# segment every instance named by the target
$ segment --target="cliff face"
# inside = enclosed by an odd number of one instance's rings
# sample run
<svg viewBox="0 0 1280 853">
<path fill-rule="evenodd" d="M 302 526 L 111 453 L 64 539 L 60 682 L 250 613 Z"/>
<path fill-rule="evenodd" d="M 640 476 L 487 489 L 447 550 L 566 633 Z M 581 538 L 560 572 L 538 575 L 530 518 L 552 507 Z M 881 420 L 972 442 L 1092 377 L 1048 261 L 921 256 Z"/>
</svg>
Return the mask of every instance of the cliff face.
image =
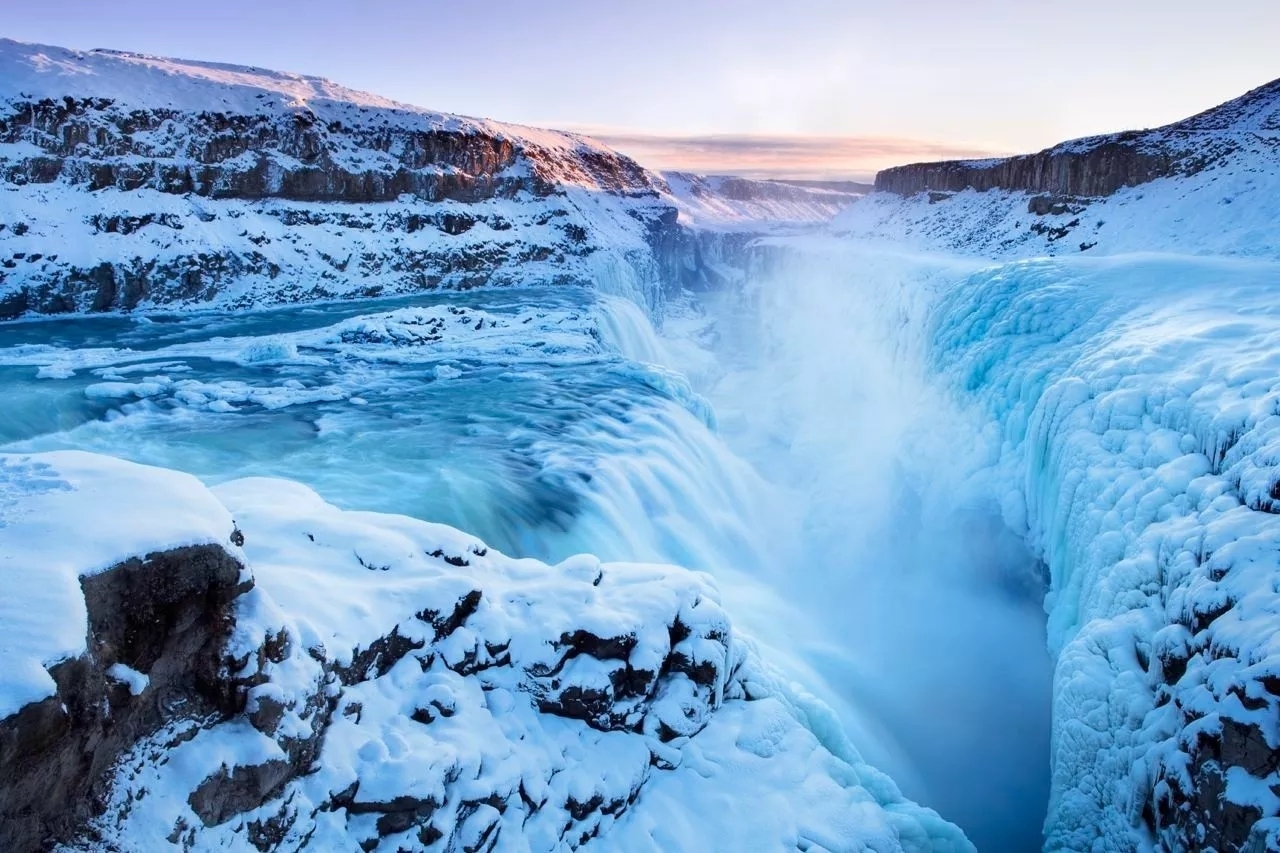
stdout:
<svg viewBox="0 0 1280 853">
<path fill-rule="evenodd" d="M 13 851 L 40 850 L 52 840 L 66 840 L 100 810 L 107 797 L 107 774 L 121 754 L 137 741 L 178 720 L 238 711 L 244 703 L 244 690 L 220 668 L 219 655 L 230 631 L 230 603 L 253 583 L 240 581 L 242 566 L 216 545 L 177 549 L 130 560 L 81 581 L 89 622 L 86 653 L 49 669 L 57 687 L 56 694 L 0 721 L 0 848 Z M 120 666 L 147 676 L 120 677 Z"/>
<path fill-rule="evenodd" d="M 996 189 L 1088 197 L 1109 196 L 1124 187 L 1140 185 L 1162 177 L 1195 174 L 1242 151 L 1280 150 L 1280 79 L 1197 116 L 1157 129 L 1086 138 L 1064 143 L 1037 153 L 1001 159 L 971 160 L 912 164 L 884 170 L 877 175 L 874 189 L 906 196 L 921 192 L 956 192 L 967 189 L 982 191 Z"/>
<path fill-rule="evenodd" d="M 238 306 L 519 283 L 592 284 L 628 289 L 652 306 L 661 302 L 660 247 L 673 241 L 663 230 L 673 206 L 659 194 L 665 186 L 633 161 L 583 137 L 435 113 L 351 90 L 321 79 L 256 69 L 104 51 L 81 52 L 0 40 L 0 314 L 129 310 L 145 306 L 222 303 Z"/>
<path fill-rule="evenodd" d="M 0 40 L 0 145 L 13 146 L 4 152 L 3 177 L 10 184 L 66 182 L 89 189 L 151 190 L 216 198 L 359 202 L 392 201 L 407 193 L 432 202 L 447 199 L 470 202 L 527 191 L 544 196 L 567 184 L 621 194 L 655 195 L 656 189 L 649 175 L 630 159 L 581 137 L 430 112 L 345 88 L 325 80 L 256 69 L 101 50 L 85 52 Z"/>
<path fill-rule="evenodd" d="M 209 198 L 281 198 L 303 201 L 391 201 L 406 193 L 429 200 L 473 201 L 533 187 L 545 193 L 551 187 L 501 173 L 516 163 L 516 148 L 511 140 L 484 135 L 431 130 L 347 128 L 337 121 L 325 125 L 309 110 L 286 115 L 242 115 L 208 112 L 191 114 L 173 110 L 120 108 L 113 100 L 65 97 L 61 100 L 10 101 L 0 122 L 0 142 L 24 146 L 27 151 L 5 162 L 3 181 L 16 185 L 63 180 L 95 192 L 108 187 L 126 191 L 145 188 L 175 194 L 192 193 Z M 346 143 L 380 156 L 377 164 L 368 169 L 339 156 Z"/>
</svg>

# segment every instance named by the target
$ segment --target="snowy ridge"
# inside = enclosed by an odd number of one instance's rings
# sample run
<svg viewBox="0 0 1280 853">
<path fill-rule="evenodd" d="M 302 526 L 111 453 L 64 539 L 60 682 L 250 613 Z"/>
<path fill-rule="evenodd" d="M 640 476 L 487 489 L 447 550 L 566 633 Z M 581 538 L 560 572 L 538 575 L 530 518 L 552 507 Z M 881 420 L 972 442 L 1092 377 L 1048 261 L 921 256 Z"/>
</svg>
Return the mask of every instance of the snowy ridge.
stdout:
<svg viewBox="0 0 1280 853">
<path fill-rule="evenodd" d="M 932 813 L 902 800 L 891 782 L 853 757 L 834 757 L 799 722 L 788 692 L 730 627 L 707 577 L 671 567 L 607 563 L 582 555 L 556 566 L 505 557 L 457 530 L 404 517 L 340 511 L 297 483 L 261 479 L 233 481 L 210 492 L 190 478 L 86 454 L 6 455 L 5 469 L 36 467 L 73 485 L 57 493 L 65 511 L 89 511 L 106 490 L 126 501 L 141 493 L 210 509 L 218 536 L 228 535 L 228 514 L 255 586 L 236 600 L 234 630 L 225 652 L 227 684 L 244 692 L 242 713 L 219 720 L 173 716 L 120 758 L 91 838 L 62 849 L 116 849 L 530 850 L 714 848 L 972 850 L 959 833 Z M 144 673 L 116 664 L 109 671 L 128 688 L 110 699 L 119 715 L 138 703 L 160 702 Z M 114 521 L 150 547 L 175 528 L 151 515 Z M 7 502 L 7 515 L 43 506 L 35 488 Z M 754 810 L 722 809 L 725 796 L 753 801 Z M 34 602 L 27 587 L 9 587 L 18 606 Z"/>
<path fill-rule="evenodd" d="M 317 78 L 253 69 L 105 51 L 83 52 L 0 40 L 0 319 L 24 314 L 127 310 L 165 305 L 270 304 L 509 284 L 595 284 L 653 309 L 660 305 L 670 259 L 660 251 L 677 227 L 674 205 L 662 197 L 663 183 L 631 160 L 581 136 L 442 114 L 392 102 Z"/>
<path fill-rule="evenodd" d="M 1233 100 L 1185 120 L 1155 129 L 1119 133 L 1073 140 L 1033 154 L 997 159 L 914 164 L 886 169 L 876 176 L 876 189 L 906 195 L 929 191 L 937 194 L 972 189 L 982 190 L 999 189 L 1104 198 L 1122 188 L 1140 185 L 1159 178 L 1189 176 L 1237 158 L 1263 157 L 1273 160 L 1280 155 L 1280 80 L 1276 80 Z"/>
<path fill-rule="evenodd" d="M 601 188 L 600 177 L 589 172 L 590 156 L 615 160 L 625 159 L 604 146 L 582 135 L 439 113 L 342 86 L 327 79 L 265 69 L 101 49 L 86 51 L 0 39 L 0 103 L 19 116 L 28 105 L 62 101 L 68 97 L 110 101 L 109 108 L 122 112 L 159 110 L 193 114 L 223 113 L 242 116 L 296 116 L 358 130 L 386 132 L 389 126 L 401 131 L 436 132 L 510 140 L 523 149 L 540 155 L 550 151 L 548 179 Z M 650 190 L 643 171 L 632 164 L 633 190 Z"/>
</svg>

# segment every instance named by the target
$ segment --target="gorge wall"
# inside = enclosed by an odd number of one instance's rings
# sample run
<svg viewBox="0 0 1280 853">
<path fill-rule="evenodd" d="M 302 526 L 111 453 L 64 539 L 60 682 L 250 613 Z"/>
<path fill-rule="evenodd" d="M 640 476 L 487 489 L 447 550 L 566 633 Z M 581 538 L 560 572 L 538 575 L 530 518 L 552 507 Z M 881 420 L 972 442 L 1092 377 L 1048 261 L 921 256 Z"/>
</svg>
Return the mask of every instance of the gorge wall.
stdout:
<svg viewBox="0 0 1280 853">
<path fill-rule="evenodd" d="M 1108 196 L 1122 188 L 1141 185 L 1162 177 L 1190 176 L 1240 151 L 1280 147 L 1280 80 L 1276 80 L 1212 110 L 1161 128 L 1085 138 L 1068 142 L 1035 153 L 1001 159 L 967 160 L 911 164 L 880 171 L 875 180 L 875 190 L 907 196 L 922 192 L 952 193 L 969 189 L 984 191 L 993 189 L 1089 197 Z"/>
</svg>

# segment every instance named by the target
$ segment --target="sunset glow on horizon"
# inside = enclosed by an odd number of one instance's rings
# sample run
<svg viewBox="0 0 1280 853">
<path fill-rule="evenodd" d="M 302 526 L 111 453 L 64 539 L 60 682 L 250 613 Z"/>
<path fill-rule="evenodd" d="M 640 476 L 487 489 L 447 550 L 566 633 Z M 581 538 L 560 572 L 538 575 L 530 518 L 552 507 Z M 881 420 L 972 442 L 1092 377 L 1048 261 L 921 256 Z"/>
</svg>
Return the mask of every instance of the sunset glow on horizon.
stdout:
<svg viewBox="0 0 1280 853">
<path fill-rule="evenodd" d="M 871 182 L 880 169 L 911 162 L 996 156 L 1007 152 L 921 140 L 889 137 L 855 137 L 751 134 L 666 135 L 602 128 L 564 128 L 586 134 L 656 170 L 735 175 L 757 178 L 788 178 Z"/>
<path fill-rule="evenodd" d="M 1270 0 L 1222 0 L 1210 15 L 1190 0 L 1154 4 L 1080 0 L 1067 7 L 982 0 L 961 4 L 932 0 L 888 4 L 851 0 L 794 0 L 790 3 L 656 0 L 641 7 L 570 0 L 537 4 L 493 0 L 479 17 L 473 7 L 453 3 L 374 0 L 357 5 L 313 0 L 302 15 L 293 4 L 224 0 L 216 16 L 159 0 L 126 0 L 107 6 L 92 0 L 50 0 L 7 8 L 0 36 L 82 49 L 105 47 L 192 59 L 207 59 L 324 76 L 349 86 L 432 109 L 523 124 L 585 131 L 653 168 L 763 176 L 870 179 L 880 168 L 915 161 L 1035 151 L 1066 139 L 1176 121 L 1280 76 L 1271 37 L 1280 30 L 1280 5 Z"/>
</svg>

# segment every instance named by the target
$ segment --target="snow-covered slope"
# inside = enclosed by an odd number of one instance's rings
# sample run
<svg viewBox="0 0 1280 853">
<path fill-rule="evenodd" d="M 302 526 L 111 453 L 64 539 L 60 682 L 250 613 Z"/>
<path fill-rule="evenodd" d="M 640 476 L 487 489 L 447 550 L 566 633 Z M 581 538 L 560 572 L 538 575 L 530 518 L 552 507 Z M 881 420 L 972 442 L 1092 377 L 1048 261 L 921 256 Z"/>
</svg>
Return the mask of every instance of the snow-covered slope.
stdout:
<svg viewBox="0 0 1280 853">
<path fill-rule="evenodd" d="M 834 220 L 835 231 L 850 236 L 884 240 L 928 251 L 957 252 L 991 258 L 1157 251 L 1205 255 L 1227 254 L 1274 257 L 1280 246 L 1275 223 L 1280 220 L 1280 81 L 1275 81 L 1235 100 L 1165 128 L 1069 142 L 1036 155 L 1000 160 L 917 165 L 881 172 L 876 192 L 850 206 Z M 1152 159 L 1152 169 L 1128 172 L 1109 161 L 1117 151 Z"/>
<path fill-rule="evenodd" d="M 886 293 L 911 280 L 935 300 L 923 323 L 934 378 L 979 422 L 992 465 L 982 474 L 1012 527 L 1024 531 L 1051 571 L 1047 606 L 1050 648 L 1055 658 L 1051 799 L 1046 824 L 1047 850 L 1280 850 L 1280 652 L 1274 640 L 1280 614 L 1280 530 L 1276 523 L 1280 454 L 1276 441 L 1280 359 L 1280 200 L 1280 86 L 1272 83 L 1222 107 L 1159 131 L 1051 148 L 1066 172 L 1096 168 L 1099 145 L 1131 145 L 1148 155 L 1172 157 L 1170 169 L 1099 198 L 1038 194 L 1042 186 L 1020 187 L 1009 177 L 1027 164 L 979 163 L 974 169 L 996 182 L 991 190 L 950 186 L 906 196 L 881 191 L 853 204 L 832 226 L 842 240 L 899 253 Z M 924 274 L 939 256 L 958 255 L 955 276 L 946 284 Z M 919 167 L 916 178 L 959 173 Z M 913 174 L 901 171 L 881 182 L 893 186 Z"/>
<path fill-rule="evenodd" d="M 676 210 L 659 195 L 664 185 L 631 160 L 583 137 L 435 113 L 351 90 L 325 80 L 264 70 L 105 51 L 85 52 L 0 40 L 0 318 L 28 312 L 104 311 L 168 303 L 263 304 L 443 288 L 518 283 L 597 283 L 654 306 L 661 298 L 665 262 L 654 253 L 664 232 L 675 227 Z"/>
<path fill-rule="evenodd" d="M 884 170 L 876 177 L 876 189 L 906 195 L 925 191 L 948 192 L 970 189 L 1007 189 L 1067 195 L 1106 196 L 1123 187 L 1135 186 L 1163 177 L 1186 177 L 1234 158 L 1275 154 L 1280 147 L 1280 80 L 1275 80 L 1231 101 L 1184 120 L 1159 128 L 1076 139 L 1037 153 L 1006 158 L 914 164 Z"/>
<path fill-rule="evenodd" d="M 682 221 L 706 229 L 759 231 L 763 228 L 798 228 L 827 222 L 854 201 L 866 194 L 862 186 L 815 182 L 807 185 L 729 176 L 702 176 L 680 172 L 667 172 L 663 176 L 680 209 Z"/>
<path fill-rule="evenodd" d="M 604 563 L 583 554 L 555 566 L 505 557 L 453 528 L 398 516 L 338 510 L 303 486 L 280 480 L 237 480 L 210 491 L 192 478 L 81 452 L 0 457 L 6 667 L 0 670 L 0 754 L 9 774 L 0 790 L 0 839 L 17 851 L 59 834 L 73 849 L 394 850 L 972 850 L 958 830 L 903 799 L 891 782 L 852 756 L 836 757 L 803 725 L 790 691 L 732 628 L 707 577 L 668 566 Z M 42 560 L 30 548 L 51 541 L 80 542 Z M 192 649 L 191 624 L 213 629 Z M 91 819 L 88 835 L 74 834 L 76 814 Z M 210 601 L 200 620 L 178 617 Z M 145 505 L 165 505 L 169 512 L 137 512 Z"/>
</svg>

